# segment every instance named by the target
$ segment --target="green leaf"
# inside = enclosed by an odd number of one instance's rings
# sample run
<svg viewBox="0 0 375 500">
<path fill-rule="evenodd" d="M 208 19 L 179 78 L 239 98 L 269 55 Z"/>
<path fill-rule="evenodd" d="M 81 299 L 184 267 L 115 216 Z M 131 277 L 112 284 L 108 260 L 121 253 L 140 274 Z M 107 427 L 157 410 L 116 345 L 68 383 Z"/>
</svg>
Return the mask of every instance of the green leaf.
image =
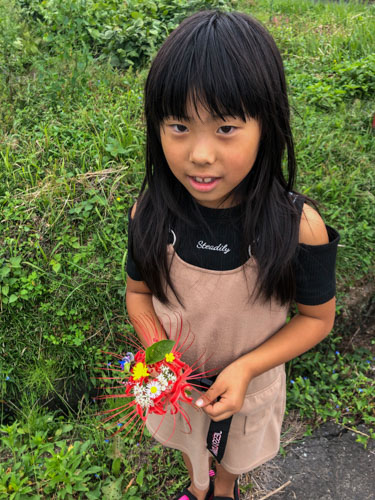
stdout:
<svg viewBox="0 0 375 500">
<path fill-rule="evenodd" d="M 59 272 L 61 268 L 61 264 L 57 262 L 56 262 L 52 264 L 53 271 L 56 273 L 58 273 Z"/>
<path fill-rule="evenodd" d="M 19 256 L 17 257 L 11 257 L 9 260 L 10 263 L 13 268 L 17 268 L 21 267 L 20 264 L 22 259 L 23 258 Z"/>
<path fill-rule="evenodd" d="M 102 488 L 103 498 L 113 499 L 116 498 L 121 498 L 122 492 L 121 484 L 122 482 L 122 477 L 120 477 L 114 481 L 112 481 L 108 484 Z"/>
<path fill-rule="evenodd" d="M 89 474 L 93 474 L 104 471 L 102 470 L 104 469 L 100 466 L 92 466 L 84 472 L 85 474 L 85 475 Z"/>
<path fill-rule="evenodd" d="M 170 353 L 176 342 L 172 340 L 163 340 L 153 344 L 146 349 L 146 356 L 145 360 L 146 364 L 152 364 L 163 360 L 166 354 Z"/>
<path fill-rule="evenodd" d="M 18 297 L 14 294 L 12 294 L 9 298 L 9 304 L 10 304 L 18 300 Z"/>
<path fill-rule="evenodd" d="M 73 429 L 73 425 L 69 424 L 65 424 L 64 426 L 63 424 L 62 431 L 63 433 L 67 433 L 71 431 Z"/>
<path fill-rule="evenodd" d="M 137 476 L 136 481 L 139 486 L 143 486 L 144 476 L 144 469 L 141 469 Z"/>
<path fill-rule="evenodd" d="M 112 463 L 112 472 L 115 477 L 119 477 L 120 473 L 121 465 L 121 459 L 118 457 L 114 459 Z"/>
<path fill-rule="evenodd" d="M 7 277 L 9 274 L 11 270 L 9 266 L 4 266 L 0 271 L 0 277 L 3 278 Z"/>
</svg>

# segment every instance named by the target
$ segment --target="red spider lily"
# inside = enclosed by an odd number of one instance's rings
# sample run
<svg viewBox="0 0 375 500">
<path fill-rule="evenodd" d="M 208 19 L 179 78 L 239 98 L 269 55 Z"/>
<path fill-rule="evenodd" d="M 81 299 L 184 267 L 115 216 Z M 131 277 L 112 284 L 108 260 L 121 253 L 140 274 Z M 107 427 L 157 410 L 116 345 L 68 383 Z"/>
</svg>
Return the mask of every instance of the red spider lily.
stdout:
<svg viewBox="0 0 375 500">
<path fill-rule="evenodd" d="M 137 351 L 128 374 L 124 373 L 123 369 L 104 366 L 99 369 L 110 371 L 113 376 L 97 377 L 101 380 L 113 380 L 119 384 L 108 388 L 113 389 L 126 389 L 123 393 L 100 396 L 94 399 L 124 398 L 128 400 L 124 405 L 98 413 L 106 416 L 103 422 L 111 422 L 120 427 L 113 435 L 127 428 L 127 434 L 139 425 L 142 437 L 145 424 L 148 415 L 153 413 L 164 416 L 168 413 L 174 415 L 181 414 L 191 430 L 189 418 L 182 407 L 181 402 L 193 404 L 193 399 L 189 392 L 193 390 L 197 391 L 201 386 L 193 382 L 208 374 L 207 370 L 198 374 L 203 354 L 191 367 L 182 361 L 181 357 L 192 344 L 194 340 L 194 336 L 189 329 L 184 341 L 180 342 L 183 329 L 181 317 L 178 316 L 176 338 L 175 342 L 169 353 L 169 361 L 162 359 L 156 362 L 146 363 L 146 348 L 142 347 Z M 160 341 L 160 335 L 155 321 L 146 315 L 132 322 L 148 347 Z M 125 342 L 139 349 L 139 339 L 126 337 Z M 120 360 L 120 364 L 124 369 L 123 361 L 126 357 L 115 353 L 107 353 Z M 148 390 L 152 386 L 157 394 L 153 395 Z M 169 322 L 169 336 L 171 336 L 172 323 Z M 157 395 L 158 387 L 164 388 Z"/>
</svg>

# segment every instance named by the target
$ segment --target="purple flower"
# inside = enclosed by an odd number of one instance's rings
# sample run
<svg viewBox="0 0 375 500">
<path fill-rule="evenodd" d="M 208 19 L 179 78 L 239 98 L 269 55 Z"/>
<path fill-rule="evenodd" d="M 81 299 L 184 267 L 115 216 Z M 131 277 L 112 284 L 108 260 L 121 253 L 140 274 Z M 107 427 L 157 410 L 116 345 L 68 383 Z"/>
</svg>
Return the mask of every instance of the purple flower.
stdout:
<svg viewBox="0 0 375 500">
<path fill-rule="evenodd" d="M 124 370 L 124 365 L 130 363 L 134 361 L 134 356 L 132 352 L 127 352 L 125 356 L 119 362 L 120 365 L 122 370 Z"/>
<path fill-rule="evenodd" d="M 105 439 L 104 441 L 105 443 L 109 443 L 109 439 Z"/>
<path fill-rule="evenodd" d="M 359 392 L 362 393 L 363 391 L 362 387 L 361 389 L 360 387 Z"/>
<path fill-rule="evenodd" d="M 293 380 L 291 380 L 290 383 L 293 384 L 296 382 Z"/>
<path fill-rule="evenodd" d="M 335 353 L 337 355 L 341 354 L 340 353 L 340 352 L 336 350 Z"/>
<path fill-rule="evenodd" d="M 336 409 L 340 408 L 339 407 L 338 403 L 336 406 Z"/>
</svg>

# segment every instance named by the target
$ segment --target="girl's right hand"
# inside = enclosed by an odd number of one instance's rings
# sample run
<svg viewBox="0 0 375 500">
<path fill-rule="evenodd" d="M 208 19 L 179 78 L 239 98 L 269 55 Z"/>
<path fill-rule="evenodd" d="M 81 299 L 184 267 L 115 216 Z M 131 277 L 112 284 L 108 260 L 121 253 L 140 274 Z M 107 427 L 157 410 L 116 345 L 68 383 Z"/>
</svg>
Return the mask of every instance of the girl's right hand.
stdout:
<svg viewBox="0 0 375 500">
<path fill-rule="evenodd" d="M 213 421 L 220 421 L 230 417 L 241 410 L 243 405 L 246 392 L 251 379 L 250 375 L 241 362 L 241 358 L 239 358 L 224 369 L 218 376 L 214 384 L 195 402 L 196 406 L 202 408 Z"/>
</svg>

